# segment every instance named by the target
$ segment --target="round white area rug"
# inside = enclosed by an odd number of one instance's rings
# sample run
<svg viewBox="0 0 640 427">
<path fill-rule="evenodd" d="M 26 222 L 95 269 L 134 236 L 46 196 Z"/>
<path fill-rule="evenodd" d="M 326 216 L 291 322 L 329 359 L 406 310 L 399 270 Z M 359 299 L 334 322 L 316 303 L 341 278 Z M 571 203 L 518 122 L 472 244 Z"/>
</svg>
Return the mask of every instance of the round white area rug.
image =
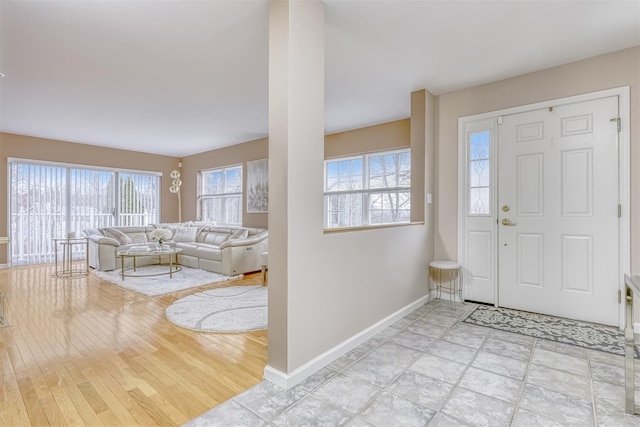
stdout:
<svg viewBox="0 0 640 427">
<path fill-rule="evenodd" d="M 263 286 L 233 286 L 224 288 L 215 289 L 194 294 L 176 301 L 166 309 L 166 317 L 173 323 L 181 327 L 196 331 L 209 332 L 236 333 L 267 329 L 267 302 L 268 288 Z"/>
</svg>

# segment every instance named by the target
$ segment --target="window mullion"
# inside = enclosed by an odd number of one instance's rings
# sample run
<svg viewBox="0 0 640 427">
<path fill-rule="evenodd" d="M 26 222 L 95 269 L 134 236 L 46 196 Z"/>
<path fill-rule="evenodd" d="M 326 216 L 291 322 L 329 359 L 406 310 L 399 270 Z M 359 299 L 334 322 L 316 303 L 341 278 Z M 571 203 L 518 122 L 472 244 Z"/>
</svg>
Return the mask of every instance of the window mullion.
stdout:
<svg viewBox="0 0 640 427">
<path fill-rule="evenodd" d="M 120 226 L 120 210 L 121 212 L 120 206 L 121 198 L 120 177 L 120 173 L 116 171 L 115 175 L 114 186 L 114 197 L 113 218 L 113 222 L 114 226 Z"/>
<path fill-rule="evenodd" d="M 369 155 L 363 155 L 363 179 L 362 186 L 363 190 L 362 203 L 362 220 L 361 224 L 369 224 L 369 212 L 370 204 L 369 183 L 369 177 L 370 170 L 369 163 Z"/>
</svg>

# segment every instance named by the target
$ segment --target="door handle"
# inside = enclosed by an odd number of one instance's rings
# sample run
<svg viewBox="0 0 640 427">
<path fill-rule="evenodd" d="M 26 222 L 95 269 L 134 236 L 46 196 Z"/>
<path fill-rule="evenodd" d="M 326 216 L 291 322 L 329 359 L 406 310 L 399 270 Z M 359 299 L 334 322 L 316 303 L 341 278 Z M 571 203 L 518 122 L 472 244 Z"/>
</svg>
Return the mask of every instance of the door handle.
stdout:
<svg viewBox="0 0 640 427">
<path fill-rule="evenodd" d="M 504 218 L 502 221 L 502 225 L 507 226 L 515 226 L 518 224 L 515 222 L 511 222 L 508 218 Z"/>
</svg>

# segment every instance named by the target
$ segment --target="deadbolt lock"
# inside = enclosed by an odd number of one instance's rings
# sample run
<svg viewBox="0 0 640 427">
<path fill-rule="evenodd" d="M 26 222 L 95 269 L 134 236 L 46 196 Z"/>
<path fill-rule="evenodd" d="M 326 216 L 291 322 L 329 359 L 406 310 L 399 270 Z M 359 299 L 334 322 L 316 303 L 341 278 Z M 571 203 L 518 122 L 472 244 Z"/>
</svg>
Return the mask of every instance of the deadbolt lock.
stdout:
<svg viewBox="0 0 640 427">
<path fill-rule="evenodd" d="M 505 205 L 502 207 L 502 211 L 504 212 L 508 212 L 510 209 L 511 208 L 507 205 Z"/>
</svg>

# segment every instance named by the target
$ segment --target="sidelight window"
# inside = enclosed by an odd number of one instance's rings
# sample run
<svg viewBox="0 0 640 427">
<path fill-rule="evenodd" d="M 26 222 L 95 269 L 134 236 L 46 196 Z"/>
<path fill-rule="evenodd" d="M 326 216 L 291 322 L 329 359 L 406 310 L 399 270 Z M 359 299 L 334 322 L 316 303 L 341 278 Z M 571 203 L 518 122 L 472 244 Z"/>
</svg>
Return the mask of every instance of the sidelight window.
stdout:
<svg viewBox="0 0 640 427">
<path fill-rule="evenodd" d="M 478 132 L 470 133 L 468 137 L 468 214 L 478 216 L 487 216 L 491 215 L 491 191 L 490 184 L 491 180 L 490 171 L 490 131 Z"/>
</svg>

